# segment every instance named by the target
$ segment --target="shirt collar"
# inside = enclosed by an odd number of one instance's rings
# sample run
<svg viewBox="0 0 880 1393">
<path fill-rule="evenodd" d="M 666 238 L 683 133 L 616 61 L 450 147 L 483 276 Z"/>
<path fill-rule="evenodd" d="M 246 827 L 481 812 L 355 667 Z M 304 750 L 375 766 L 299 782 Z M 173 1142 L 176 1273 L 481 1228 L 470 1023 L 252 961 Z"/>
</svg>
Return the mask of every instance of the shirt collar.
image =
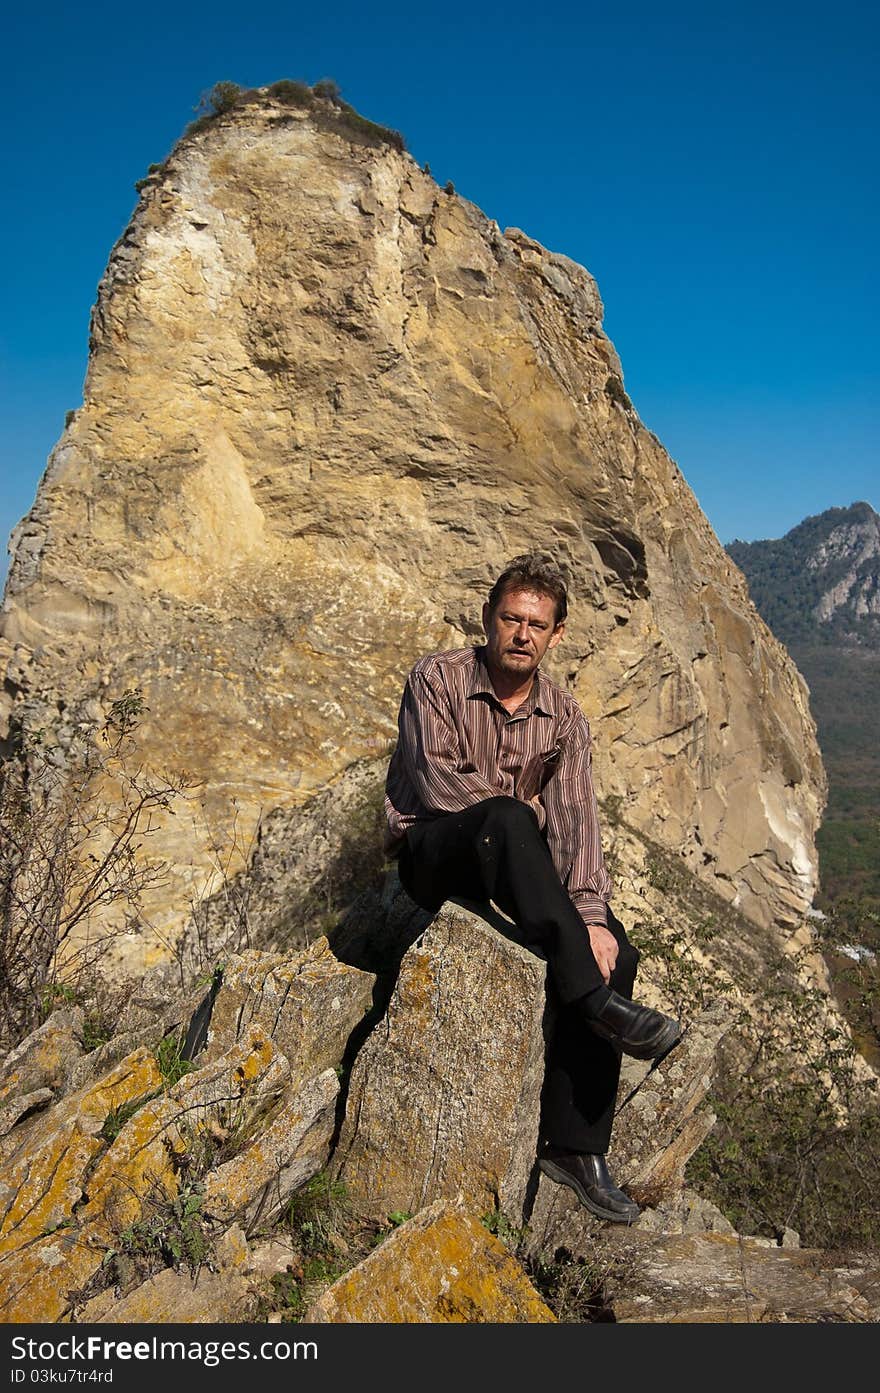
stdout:
<svg viewBox="0 0 880 1393">
<path fill-rule="evenodd" d="M 525 716 L 535 713 L 550 716 L 552 712 L 548 680 L 539 668 L 536 673 L 528 697 L 515 713 L 516 717 Z M 474 658 L 468 699 L 486 694 L 499 704 L 489 676 L 485 656 L 485 645 L 474 647 Z"/>
</svg>

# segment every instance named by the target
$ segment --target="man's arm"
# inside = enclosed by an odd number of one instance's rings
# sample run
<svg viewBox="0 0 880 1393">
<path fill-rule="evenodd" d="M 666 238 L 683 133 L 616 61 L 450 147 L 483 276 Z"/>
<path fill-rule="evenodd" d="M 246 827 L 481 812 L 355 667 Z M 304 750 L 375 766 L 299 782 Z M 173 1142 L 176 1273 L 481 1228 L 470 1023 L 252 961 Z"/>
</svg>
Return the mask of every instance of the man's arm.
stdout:
<svg viewBox="0 0 880 1393">
<path fill-rule="evenodd" d="M 556 770 L 545 786 L 541 795 L 546 815 L 546 838 L 555 866 L 574 904 L 587 926 L 605 926 L 607 922 L 606 906 L 611 894 L 611 882 L 604 864 L 596 798 L 592 780 L 591 736 L 588 724 L 580 710 L 572 713 L 571 727 L 560 734 L 561 755 Z"/>
<path fill-rule="evenodd" d="M 401 760 L 408 779 L 425 810 L 437 814 L 460 811 L 488 798 L 497 797 L 501 792 L 464 759 L 447 692 L 436 670 L 419 664 L 410 674 L 405 687 L 398 719 L 399 738 L 396 757 Z"/>
</svg>

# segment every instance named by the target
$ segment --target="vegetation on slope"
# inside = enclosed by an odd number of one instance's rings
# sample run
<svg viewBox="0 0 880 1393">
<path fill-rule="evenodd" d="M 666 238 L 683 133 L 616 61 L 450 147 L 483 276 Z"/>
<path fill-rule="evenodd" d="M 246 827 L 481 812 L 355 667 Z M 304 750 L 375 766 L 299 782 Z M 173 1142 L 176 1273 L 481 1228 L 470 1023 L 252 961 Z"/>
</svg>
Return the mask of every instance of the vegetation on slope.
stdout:
<svg viewBox="0 0 880 1393">
<path fill-rule="evenodd" d="M 869 1062 L 880 1066 L 880 747 L 876 738 L 880 719 L 880 620 L 876 615 L 860 614 L 844 604 L 826 621 L 820 621 L 815 612 L 820 599 L 853 568 L 852 552 L 826 545 L 833 532 L 871 522 L 875 514 L 866 502 L 809 517 L 780 540 L 731 543 L 726 550 L 745 573 L 754 602 L 768 626 L 788 648 L 810 689 L 810 700 L 829 783 L 829 801 L 817 839 L 821 888 L 816 907 L 828 916 L 823 928 L 825 951 L 837 997 Z M 861 579 L 874 577 L 877 565 L 876 556 L 854 566 Z"/>
<path fill-rule="evenodd" d="M 661 890 L 673 910 L 672 925 L 650 922 L 634 924 L 631 936 L 650 961 L 652 973 L 682 1019 L 718 997 L 735 1001 L 732 984 L 754 1001 L 723 1043 L 711 1102 L 718 1121 L 687 1167 L 687 1179 L 701 1195 L 717 1204 L 740 1233 L 781 1240 L 787 1227 L 797 1230 L 805 1246 L 880 1251 L 880 1200 L 875 1183 L 880 1161 L 880 1121 L 876 1084 L 864 1078 L 855 1042 L 824 1009 L 827 999 L 821 989 L 805 987 L 806 976 L 798 972 L 800 955 L 775 950 L 770 939 L 700 881 L 670 852 L 636 833 L 649 849 L 647 867 L 652 886 Z M 832 921 L 818 933 L 833 933 Z M 808 956 L 815 946 L 811 943 L 801 952 Z"/>
<path fill-rule="evenodd" d="M 859 640 L 870 643 L 880 642 L 880 618 L 870 615 L 857 616 L 844 604 L 827 621 L 819 622 L 814 612 L 822 597 L 847 575 L 854 563 L 848 552 L 823 553 L 820 565 L 816 561 L 831 533 L 839 529 L 869 523 L 874 515 L 868 503 L 858 502 L 847 508 L 834 508 L 806 519 L 782 538 L 749 543 L 738 540 L 729 543 L 725 549 L 747 577 L 752 599 L 767 624 L 784 644 L 803 643 L 839 644 Z M 872 564 L 870 560 L 862 565 L 867 575 Z"/>
<path fill-rule="evenodd" d="M 187 134 L 203 128 L 229 112 L 257 103 L 271 102 L 308 111 L 317 124 L 334 130 L 355 142 L 376 146 L 387 144 L 402 152 L 407 148 L 400 131 L 370 121 L 343 99 L 339 87 L 333 79 L 325 78 L 311 86 L 299 80 L 281 79 L 264 88 L 245 89 L 230 81 L 217 82 L 202 98 L 197 110 L 200 114 L 188 129 Z"/>
</svg>

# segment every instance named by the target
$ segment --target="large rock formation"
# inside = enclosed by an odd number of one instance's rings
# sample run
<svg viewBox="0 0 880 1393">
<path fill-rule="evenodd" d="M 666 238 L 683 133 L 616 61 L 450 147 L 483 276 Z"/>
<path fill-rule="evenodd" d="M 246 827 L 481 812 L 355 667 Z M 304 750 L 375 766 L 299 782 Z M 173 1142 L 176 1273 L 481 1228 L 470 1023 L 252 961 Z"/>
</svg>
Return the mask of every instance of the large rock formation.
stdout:
<svg viewBox="0 0 880 1393">
<path fill-rule="evenodd" d="M 680 473 L 628 400 L 594 280 L 580 265 L 487 218 L 390 145 L 364 144 L 267 95 L 186 135 L 145 186 L 98 290 L 84 398 L 53 452 L 33 509 L 17 530 L 2 620 L 6 723 L 46 727 L 63 745 L 81 715 L 137 686 L 148 702 L 140 746 L 153 768 L 184 765 L 203 784 L 156 828 L 150 850 L 173 864 L 172 883 L 146 906 L 152 933 L 128 936 L 126 957 L 137 966 L 162 959 L 216 865 L 215 847 L 240 853 L 261 811 L 301 802 L 360 757 L 379 755 L 393 738 L 402 678 L 420 653 L 474 641 L 487 584 L 512 554 L 548 546 L 571 573 L 573 607 L 567 636 L 548 670 L 573 691 L 593 723 L 599 789 L 622 798 L 630 821 L 674 849 L 759 923 L 793 922 L 811 902 L 816 876 L 814 837 L 825 785 L 803 681 L 750 602 L 742 576 L 723 551 Z"/>
<path fill-rule="evenodd" d="M 713 1204 L 683 1186 L 683 1166 L 713 1120 L 705 1105 L 717 1067 L 716 1046 L 737 1013 L 717 1004 L 690 1017 L 680 1045 L 656 1066 L 629 1060 L 614 1135 L 614 1168 L 646 1205 L 634 1228 L 621 1235 L 577 1204 L 570 1191 L 538 1174 L 535 1026 L 542 1022 L 544 964 L 462 908 L 449 906 L 404 950 L 396 992 L 347 1071 L 344 1063 L 365 1022 L 364 972 L 336 958 L 325 940 L 284 959 L 254 950 L 237 956 L 187 1024 L 183 1000 L 176 1002 L 171 1037 L 160 1017 L 142 1026 L 147 1041 L 109 1069 L 102 1049 L 86 1052 L 73 1071 L 57 1068 L 56 1046 L 78 1057 L 82 1020 L 61 1010 L 0 1066 L 0 1094 L 9 1106 L 0 1136 L 0 1323 L 248 1323 L 302 1316 L 307 1322 L 549 1322 L 566 1317 L 561 1290 L 545 1305 L 548 1277 L 569 1267 L 586 1299 L 595 1284 L 612 1318 L 630 1321 L 877 1320 L 878 1269 L 873 1258 L 797 1249 L 799 1236 L 787 1227 L 778 1239 L 741 1237 Z M 343 1207 L 357 1223 L 335 1233 L 328 1185 L 305 1186 L 339 1169 L 350 1182 Z M 184 1036 L 198 1043 L 186 1074 L 174 1081 L 165 1045 Z M 310 1028 L 335 994 L 339 998 L 326 1039 Z M 598 1319 L 585 1298 L 576 1319 Z M 192 1030 L 207 1001 L 207 1029 Z M 525 1037 L 519 1051 L 511 1040 L 519 1023 Z M 387 917 L 403 928 L 402 905 Z"/>
</svg>

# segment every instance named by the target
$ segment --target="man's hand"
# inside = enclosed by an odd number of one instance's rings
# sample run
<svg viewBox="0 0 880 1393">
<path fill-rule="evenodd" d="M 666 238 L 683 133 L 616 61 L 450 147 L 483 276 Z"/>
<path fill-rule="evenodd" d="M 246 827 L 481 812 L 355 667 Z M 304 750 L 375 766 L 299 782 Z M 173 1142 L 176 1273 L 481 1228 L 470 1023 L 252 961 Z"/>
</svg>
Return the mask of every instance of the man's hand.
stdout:
<svg viewBox="0 0 880 1393">
<path fill-rule="evenodd" d="M 604 925 L 593 924 L 587 926 L 591 947 L 595 958 L 606 985 L 609 984 L 611 973 L 615 967 L 618 955 L 618 943 L 614 936 Z"/>
</svg>

